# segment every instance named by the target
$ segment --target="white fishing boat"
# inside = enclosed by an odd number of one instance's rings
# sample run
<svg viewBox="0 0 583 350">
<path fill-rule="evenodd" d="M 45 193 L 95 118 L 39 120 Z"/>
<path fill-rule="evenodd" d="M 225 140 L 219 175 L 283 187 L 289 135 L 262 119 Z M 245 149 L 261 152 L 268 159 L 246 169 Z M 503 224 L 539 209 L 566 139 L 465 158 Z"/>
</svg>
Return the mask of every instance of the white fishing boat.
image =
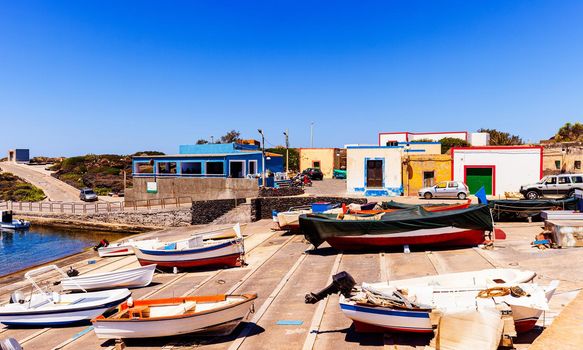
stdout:
<svg viewBox="0 0 583 350">
<path fill-rule="evenodd" d="M 156 266 L 155 264 L 135 268 L 94 274 L 90 274 L 72 277 L 63 278 L 60 282 L 63 290 L 79 291 L 80 290 L 101 290 L 117 288 L 138 288 L 148 286 L 152 281 Z"/>
<path fill-rule="evenodd" d="M 98 251 L 100 257 L 108 257 L 130 255 L 135 253 L 135 248 L 151 249 L 158 247 L 162 244 L 158 238 L 153 239 L 137 240 L 132 239 L 111 243 L 104 239 L 97 245 L 93 248 Z M 200 236 L 204 239 L 224 239 L 237 237 L 237 234 L 241 235 L 241 228 L 243 226 L 238 224 L 232 227 L 191 234 L 191 236 L 196 237 Z"/>
<path fill-rule="evenodd" d="M 100 257 L 110 257 L 119 256 L 130 255 L 134 254 L 134 247 L 148 248 L 156 245 L 160 243 L 157 237 L 156 239 L 141 240 L 137 240 L 129 239 L 129 240 L 112 243 L 107 242 L 106 240 L 102 240 L 98 246 L 96 246 L 98 253 Z"/>
<path fill-rule="evenodd" d="M 338 291 L 342 292 L 339 301 L 340 307 L 345 316 L 353 320 L 357 332 L 382 332 L 387 331 L 425 333 L 433 333 L 432 314 L 437 312 L 443 314 L 453 314 L 476 310 L 487 310 L 497 312 L 500 305 L 509 305 L 517 332 L 525 332 L 533 328 L 543 311 L 548 310 L 548 302 L 559 284 L 556 280 L 546 287 L 541 287 L 534 283 L 526 283 L 534 278 L 534 272 L 509 269 L 492 270 L 449 274 L 369 284 L 365 283 L 353 290 L 354 280 L 350 277 L 353 282 L 342 286 L 336 282 L 336 289 L 330 287 L 317 294 L 306 295 L 306 302 L 314 303 L 331 293 Z M 485 297 L 477 297 L 479 293 Z"/>
<path fill-rule="evenodd" d="M 7 211 L 0 211 L 0 228 L 4 229 L 15 230 L 24 230 L 30 228 L 30 222 L 23 220 L 18 220 L 13 218 L 13 212 L 9 210 Z"/>
<path fill-rule="evenodd" d="M 33 277 L 55 270 L 49 266 L 26 272 L 25 277 L 32 285 L 33 292 L 27 295 L 20 291 L 13 292 L 10 303 L 0 306 L 0 322 L 7 326 L 30 327 L 46 327 L 67 325 L 89 320 L 102 314 L 118 305 L 129 297 L 132 293 L 127 289 L 116 289 L 98 292 L 89 292 L 69 294 L 64 294 L 56 292 L 43 291 L 35 281 Z"/>
<path fill-rule="evenodd" d="M 129 300 L 120 305 L 118 312 L 108 317 L 101 316 L 92 320 L 94 330 L 98 338 L 103 339 L 146 338 L 174 336 L 183 334 L 226 335 L 231 333 L 241 321 L 245 320 L 254 309 L 253 301 L 257 298 L 257 294 L 246 294 L 242 295 L 227 295 L 197 296 L 149 300 Z"/>
<path fill-rule="evenodd" d="M 135 253 L 138 260 L 142 266 L 152 264 L 156 264 L 160 267 L 165 268 L 184 268 L 207 267 L 241 266 L 243 262 L 244 248 L 243 239 L 239 224 L 233 227 L 238 237 L 230 239 L 207 239 L 204 233 L 192 236 L 187 239 L 177 241 L 161 243 L 154 247 L 149 249 L 137 247 Z"/>
</svg>

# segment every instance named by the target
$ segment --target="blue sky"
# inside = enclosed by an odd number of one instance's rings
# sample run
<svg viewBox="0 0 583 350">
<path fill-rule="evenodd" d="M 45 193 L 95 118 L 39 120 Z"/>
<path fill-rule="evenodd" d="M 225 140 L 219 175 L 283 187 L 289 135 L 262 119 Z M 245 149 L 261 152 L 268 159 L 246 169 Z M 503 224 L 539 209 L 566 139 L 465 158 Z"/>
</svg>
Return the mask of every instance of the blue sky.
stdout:
<svg viewBox="0 0 583 350">
<path fill-rule="evenodd" d="M 316 147 L 341 146 L 347 143 L 375 143 L 378 131 L 429 131 L 474 130 L 483 127 L 513 132 L 532 142 L 552 135 L 565 122 L 583 121 L 583 1 L 248 1 L 101 1 L 4 1 L 0 2 L 0 152 L 16 146 L 30 148 L 33 155 L 72 155 L 90 153 L 132 153 L 143 149 L 175 153 L 180 145 L 236 129 L 246 137 L 258 137 L 256 128 L 263 127 L 269 144 L 283 144 L 282 130 L 289 129 L 292 147 L 309 146 L 310 122 L 315 121 L 314 143 Z"/>
</svg>

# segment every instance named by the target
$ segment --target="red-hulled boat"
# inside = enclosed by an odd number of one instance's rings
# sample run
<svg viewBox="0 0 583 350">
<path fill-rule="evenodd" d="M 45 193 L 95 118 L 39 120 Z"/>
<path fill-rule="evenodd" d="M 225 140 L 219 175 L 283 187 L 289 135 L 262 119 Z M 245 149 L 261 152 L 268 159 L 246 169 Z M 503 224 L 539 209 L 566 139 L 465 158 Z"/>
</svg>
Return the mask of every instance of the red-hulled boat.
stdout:
<svg viewBox="0 0 583 350">
<path fill-rule="evenodd" d="M 300 216 L 300 227 L 306 238 L 316 247 L 326 241 L 334 248 L 342 250 L 361 250 L 371 248 L 379 249 L 388 247 L 405 245 L 432 246 L 474 246 L 484 242 L 488 233 L 494 233 L 492 218 L 488 207 L 484 205 L 478 205 L 466 209 L 435 212 L 430 212 L 420 207 L 373 215 L 340 215 L 312 214 Z M 495 235 L 502 238 L 504 232 L 498 231 Z"/>
<path fill-rule="evenodd" d="M 447 204 L 432 204 L 410 205 L 402 203 L 392 202 L 387 202 L 382 204 L 387 208 L 378 210 L 350 210 L 349 212 L 353 214 L 373 214 L 396 212 L 394 211 L 405 209 L 411 209 L 416 207 L 420 207 L 429 212 L 437 212 L 455 210 L 467 209 L 471 204 L 471 200 L 468 199 L 465 203 Z"/>
</svg>

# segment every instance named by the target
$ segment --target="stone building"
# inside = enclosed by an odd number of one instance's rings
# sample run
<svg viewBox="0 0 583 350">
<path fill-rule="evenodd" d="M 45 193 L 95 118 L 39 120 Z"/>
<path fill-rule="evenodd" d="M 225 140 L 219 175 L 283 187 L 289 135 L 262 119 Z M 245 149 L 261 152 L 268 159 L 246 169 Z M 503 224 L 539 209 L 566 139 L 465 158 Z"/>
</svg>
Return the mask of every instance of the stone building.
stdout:
<svg viewBox="0 0 583 350">
<path fill-rule="evenodd" d="M 547 175 L 563 173 L 583 173 L 582 165 L 583 159 L 583 143 L 579 142 L 567 142 L 563 143 L 543 143 L 543 171 L 544 175 Z"/>
</svg>

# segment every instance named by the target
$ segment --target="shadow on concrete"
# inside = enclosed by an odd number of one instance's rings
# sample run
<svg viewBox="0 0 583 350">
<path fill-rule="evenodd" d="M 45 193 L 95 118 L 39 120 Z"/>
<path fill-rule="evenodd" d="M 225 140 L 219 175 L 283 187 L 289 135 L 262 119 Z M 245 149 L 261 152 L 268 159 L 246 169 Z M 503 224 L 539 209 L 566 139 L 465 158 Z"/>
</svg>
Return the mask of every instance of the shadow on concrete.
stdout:
<svg viewBox="0 0 583 350">
<path fill-rule="evenodd" d="M 325 248 L 320 248 L 306 251 L 308 255 L 325 256 L 330 256 L 335 255 L 339 253 L 338 250 L 335 249 L 330 247 L 323 247 Z"/>
<path fill-rule="evenodd" d="M 519 333 L 517 337 L 515 338 L 514 339 L 514 343 L 517 344 L 532 344 L 536 338 L 540 335 L 541 335 L 545 328 L 537 326 L 536 325 L 533 329 L 528 332 L 523 333 Z"/>
<path fill-rule="evenodd" d="M 179 346 L 185 346 L 196 347 L 204 345 L 221 344 L 231 342 L 243 336 L 242 331 L 249 326 L 250 328 L 249 333 L 245 336 L 250 337 L 262 333 L 266 330 L 252 322 L 242 322 L 230 335 L 224 336 L 206 336 L 184 335 L 179 335 L 170 337 L 156 338 L 132 339 L 126 339 L 123 341 L 127 346 L 136 347 L 145 347 L 149 348 L 153 347 L 157 347 L 161 348 L 170 345 Z M 107 347 L 115 345 L 115 340 L 109 340 L 101 344 L 102 347 Z"/>
</svg>

